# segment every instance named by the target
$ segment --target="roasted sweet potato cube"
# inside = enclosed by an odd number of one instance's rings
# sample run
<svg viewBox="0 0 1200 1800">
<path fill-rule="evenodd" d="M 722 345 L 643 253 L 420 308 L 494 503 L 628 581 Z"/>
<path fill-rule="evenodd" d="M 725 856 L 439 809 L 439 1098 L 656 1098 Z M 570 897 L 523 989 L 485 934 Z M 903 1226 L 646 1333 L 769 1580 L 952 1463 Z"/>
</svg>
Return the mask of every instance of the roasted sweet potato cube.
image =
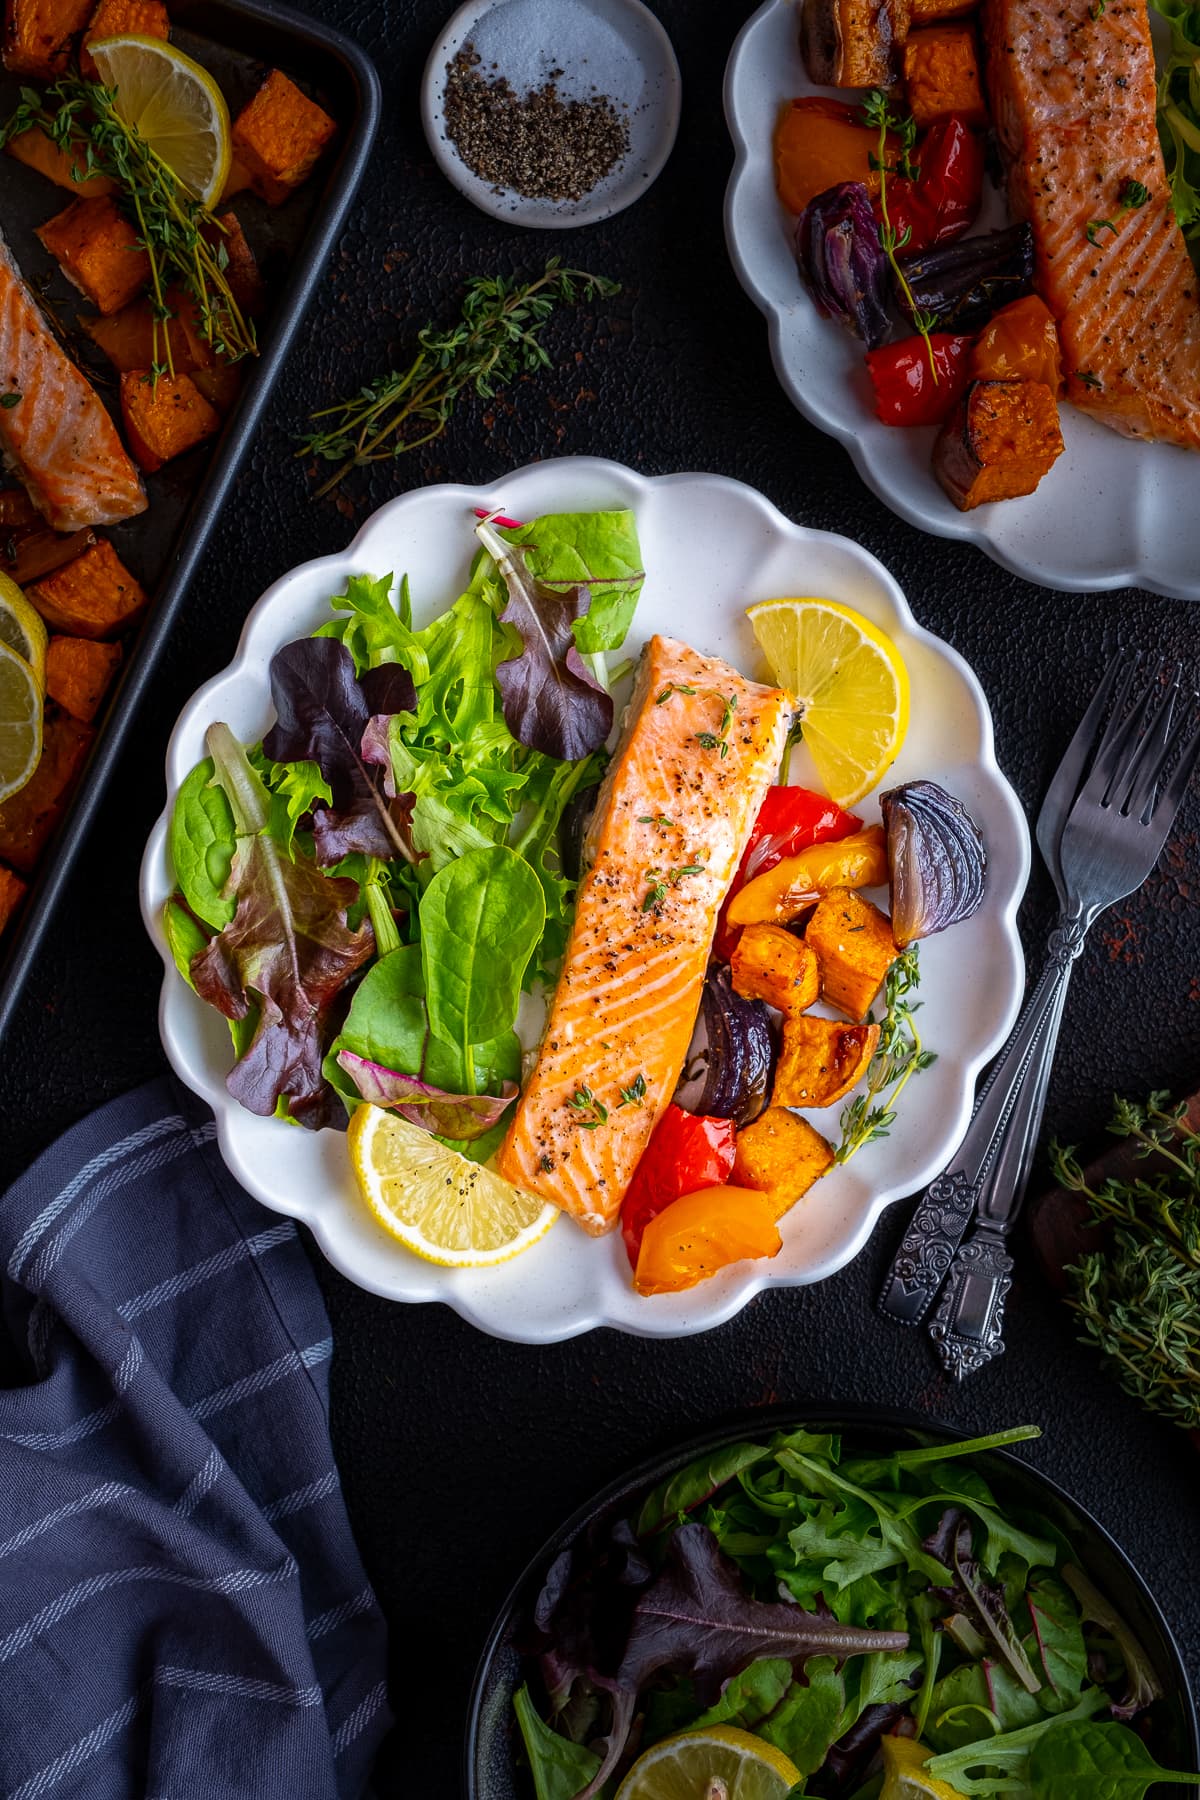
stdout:
<svg viewBox="0 0 1200 1800">
<path fill-rule="evenodd" d="M 176 373 L 192 373 L 215 362 L 215 352 L 202 334 L 196 305 L 191 296 L 171 287 L 164 296 L 172 317 L 160 322 L 160 331 L 155 333 L 154 305 L 148 295 L 139 297 L 116 313 L 105 317 L 79 319 L 80 325 L 120 372 L 149 369 L 155 362 L 165 363 L 168 344 Z"/>
<path fill-rule="evenodd" d="M 42 756 L 29 782 L 0 805 L 0 858 L 23 874 L 30 875 L 61 815 L 94 734 L 92 730 L 56 707 L 48 707 L 44 724 Z"/>
<path fill-rule="evenodd" d="M 114 185 L 110 179 L 99 174 L 83 177 L 82 162 L 77 157 L 61 149 L 40 128 L 34 127 L 11 138 L 6 147 L 7 153 L 17 161 L 41 174 L 54 183 L 82 199 L 112 193 Z M 82 178 L 76 180 L 77 172 Z"/>
<path fill-rule="evenodd" d="M 0 935 L 2 935 L 13 916 L 26 890 L 27 884 L 9 868 L 0 864 Z"/>
<path fill-rule="evenodd" d="M 144 471 L 151 474 L 169 460 L 213 436 L 220 426 L 220 416 L 188 375 L 160 376 L 155 383 L 148 370 L 122 373 L 120 386 L 122 411 L 132 456 Z"/>
<path fill-rule="evenodd" d="M 28 596 L 51 629 L 73 636 L 96 639 L 111 638 L 133 621 L 146 605 L 148 596 L 126 568 L 107 540 L 101 539 L 76 559 L 28 588 Z"/>
<path fill-rule="evenodd" d="M 84 723 L 91 723 L 105 695 L 112 677 L 122 658 L 121 645 L 68 636 L 52 636 L 49 642 L 46 659 L 46 693 L 75 718 Z"/>
<path fill-rule="evenodd" d="M 899 50 L 908 32 L 912 0 L 803 0 L 801 15 L 801 46 L 809 76 L 815 84 L 842 87 L 892 87 L 899 75 Z"/>
<path fill-rule="evenodd" d="M 755 924 L 741 932 L 731 958 L 732 983 L 736 992 L 746 998 L 759 999 L 783 1012 L 806 1011 L 818 998 L 820 979 L 816 954 L 808 945 L 783 927 L 769 924 Z"/>
<path fill-rule="evenodd" d="M 256 315 L 262 311 L 266 298 L 265 287 L 255 255 L 236 215 L 230 210 L 217 215 L 216 224 L 220 229 L 210 226 L 207 231 L 210 241 L 225 258 L 223 272 L 235 300 L 244 314 Z"/>
<path fill-rule="evenodd" d="M 903 49 L 903 72 L 909 108 L 920 130 L 953 114 L 973 126 L 984 127 L 989 120 L 982 87 L 975 31 L 971 22 L 930 27 L 909 33 Z"/>
<path fill-rule="evenodd" d="M 74 39 L 85 28 L 94 0 L 7 0 L 3 52 L 4 65 L 15 74 L 51 81 L 66 72 Z"/>
<path fill-rule="evenodd" d="M 832 891 L 821 899 L 808 922 L 804 940 L 815 952 L 819 963 L 822 999 L 854 1020 L 864 1019 L 898 953 L 889 921 L 881 911 L 855 892 L 843 889 Z"/>
<path fill-rule="evenodd" d="M 86 31 L 80 51 L 80 70 L 86 79 L 98 80 L 98 71 L 88 47 L 94 40 L 120 35 L 135 34 L 167 41 L 170 30 L 167 9 L 162 0 L 99 0 Z"/>
<path fill-rule="evenodd" d="M 865 1074 L 881 1033 L 878 1025 L 848 1025 L 811 1014 L 785 1016 L 782 1049 L 777 1065 L 771 1107 L 825 1108 L 842 1098 Z"/>
<path fill-rule="evenodd" d="M 769 1199 L 777 1221 L 834 1164 L 834 1149 L 810 1124 L 785 1107 L 770 1105 L 755 1121 L 737 1132 L 735 1163 L 730 1180 L 736 1185 L 757 1189 Z"/>
<path fill-rule="evenodd" d="M 103 315 L 117 312 L 133 298 L 150 280 L 150 264 L 145 250 L 140 247 L 136 229 L 120 211 L 112 197 L 108 195 L 77 200 L 36 231 L 46 249 L 56 258 L 66 275 Z"/>
<path fill-rule="evenodd" d="M 250 184 L 268 203 L 279 204 L 307 178 L 337 128 L 335 121 L 280 71 L 272 68 L 257 93 L 235 120 L 232 135 L 234 153 L 249 174 Z"/>
<path fill-rule="evenodd" d="M 942 427 L 933 450 L 933 469 L 941 485 L 960 510 L 970 510 L 982 504 L 1031 494 L 1064 449 L 1056 397 L 1047 385 L 1035 381 L 1001 382 L 988 380 L 971 382 L 953 413 Z"/>
</svg>

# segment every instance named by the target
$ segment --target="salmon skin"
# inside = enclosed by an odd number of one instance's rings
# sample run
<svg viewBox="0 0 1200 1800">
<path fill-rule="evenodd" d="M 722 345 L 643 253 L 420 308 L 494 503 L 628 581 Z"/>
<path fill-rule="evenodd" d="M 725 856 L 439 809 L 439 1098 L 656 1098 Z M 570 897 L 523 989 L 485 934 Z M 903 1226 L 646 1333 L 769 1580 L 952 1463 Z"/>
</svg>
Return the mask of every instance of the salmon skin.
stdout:
<svg viewBox="0 0 1200 1800">
<path fill-rule="evenodd" d="M 0 398 L 0 453 L 27 490 L 34 505 L 56 531 L 73 532 L 89 526 L 112 524 L 143 512 L 148 504 L 137 472 L 125 450 L 111 418 L 91 384 L 58 344 L 0 235 Z"/>
<path fill-rule="evenodd" d="M 674 1092 L 692 1035 L 720 907 L 782 756 L 794 703 L 787 692 L 750 682 L 728 664 L 699 654 L 681 642 L 655 636 L 643 654 L 621 742 L 602 786 L 584 848 L 588 870 L 579 888 L 574 923 L 538 1059 L 499 1154 L 499 1167 L 509 1180 L 563 1208 L 594 1236 L 615 1226 L 622 1199 L 659 1116 Z"/>
<path fill-rule="evenodd" d="M 1126 435 L 1200 446 L 1200 304 L 1195 270 L 1173 211 L 1156 125 L 1156 79 L 1146 0 L 984 0 L 983 17 L 991 107 L 1007 168 L 1010 204 L 1016 215 L 1030 219 L 1035 235 L 1038 289 L 1058 319 L 1068 398 L 1102 423 Z M 1121 204 L 1140 195 L 1139 183 L 1147 195 L 1143 204 Z"/>
</svg>

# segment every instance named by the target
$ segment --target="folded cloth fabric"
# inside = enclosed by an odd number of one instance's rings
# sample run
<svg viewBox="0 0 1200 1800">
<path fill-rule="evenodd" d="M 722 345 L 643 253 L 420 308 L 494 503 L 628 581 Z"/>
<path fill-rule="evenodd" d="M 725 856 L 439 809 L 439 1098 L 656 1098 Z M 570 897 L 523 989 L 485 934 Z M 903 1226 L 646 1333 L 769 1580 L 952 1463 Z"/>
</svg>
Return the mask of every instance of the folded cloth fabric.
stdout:
<svg viewBox="0 0 1200 1800">
<path fill-rule="evenodd" d="M 328 1434 L 329 1319 L 294 1225 L 266 1212 L 241 1191 L 222 1166 L 208 1110 L 164 1078 L 110 1104 L 66 1133 L 0 1200 L 0 1296 L 19 1372 L 17 1386 L 0 1388 L 0 1795 L 5 1800 L 342 1800 L 366 1792 L 371 1762 L 387 1727 L 384 1624 L 352 1537 Z"/>
</svg>

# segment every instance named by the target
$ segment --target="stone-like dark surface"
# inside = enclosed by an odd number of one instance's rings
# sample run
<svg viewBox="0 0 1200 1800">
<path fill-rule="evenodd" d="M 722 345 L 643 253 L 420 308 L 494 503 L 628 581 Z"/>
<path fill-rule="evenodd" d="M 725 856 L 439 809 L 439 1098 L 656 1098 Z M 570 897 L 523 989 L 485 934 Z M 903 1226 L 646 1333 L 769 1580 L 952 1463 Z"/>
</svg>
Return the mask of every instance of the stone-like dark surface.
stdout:
<svg viewBox="0 0 1200 1800">
<path fill-rule="evenodd" d="M 739 289 L 725 253 L 720 209 L 731 156 L 720 112 L 722 67 L 748 1 L 716 9 L 658 0 L 682 66 L 686 100 L 678 145 L 659 183 L 625 216 L 573 234 L 522 234 L 479 215 L 438 176 L 420 133 L 417 85 L 444 10 L 438 0 L 328 0 L 322 15 L 359 37 L 376 59 L 385 87 L 385 120 L 366 185 L 134 732 L 7 1042 L 0 1082 L 0 1179 L 7 1179 L 74 1117 L 162 1068 L 155 1018 L 160 965 L 140 926 L 135 893 L 141 848 L 163 799 L 162 752 L 174 718 L 195 687 L 229 660 L 244 615 L 263 588 L 298 561 L 339 548 L 372 507 L 406 486 L 448 478 L 486 482 L 530 459 L 594 451 L 650 472 L 711 468 L 751 483 L 797 520 L 854 536 L 890 566 L 920 618 L 969 658 L 993 704 L 999 758 L 1031 814 L 1115 642 L 1152 645 L 1196 665 L 1196 611 L 1134 590 L 1090 598 L 1027 586 L 971 549 L 920 536 L 864 489 L 845 454 L 797 415 L 774 381 L 761 317 Z M 319 1267 L 336 1334 L 332 1426 L 358 1540 L 391 1622 L 397 1732 L 381 1790 L 450 1798 L 457 1790 L 462 1716 L 478 1647 L 511 1580 L 558 1519 L 627 1463 L 699 1425 L 768 1400 L 854 1400 L 911 1407 L 973 1430 L 1032 1418 L 1046 1429 L 1028 1459 L 1057 1477 L 1119 1537 L 1152 1585 L 1200 1675 L 1200 1532 L 1194 1454 L 1183 1437 L 1140 1413 L 1111 1383 L 1025 1257 L 1009 1308 L 1007 1356 L 956 1392 L 937 1374 L 921 1339 L 883 1324 L 870 1305 L 902 1222 L 899 1207 L 856 1263 L 820 1288 L 763 1296 L 718 1332 L 666 1345 L 602 1333 L 539 1351 L 486 1340 L 443 1309 L 390 1307 Z M 546 336 L 554 369 L 487 404 L 464 405 L 447 436 L 423 454 L 348 485 L 353 506 L 311 500 L 312 482 L 289 442 L 309 410 L 390 365 L 426 317 L 450 317 L 460 281 L 472 272 L 535 269 L 549 252 L 622 280 L 619 299 L 558 319 Z M 1192 1086 L 1200 1070 L 1200 939 L 1193 895 L 1200 803 L 1194 796 L 1162 870 L 1095 933 L 1075 977 L 1049 1103 L 1047 1135 L 1096 1142 L 1112 1092 Z M 1049 883 L 1038 871 L 1021 917 L 1028 951 L 1035 951 L 1049 922 Z"/>
</svg>

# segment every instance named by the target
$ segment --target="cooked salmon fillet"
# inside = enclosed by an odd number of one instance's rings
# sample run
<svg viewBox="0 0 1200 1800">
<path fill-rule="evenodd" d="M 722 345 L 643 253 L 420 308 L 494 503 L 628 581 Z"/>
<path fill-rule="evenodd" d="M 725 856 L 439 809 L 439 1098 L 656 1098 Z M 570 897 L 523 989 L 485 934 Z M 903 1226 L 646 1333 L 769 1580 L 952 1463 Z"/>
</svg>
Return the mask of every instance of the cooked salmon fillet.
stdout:
<svg viewBox="0 0 1200 1800">
<path fill-rule="evenodd" d="M 1010 204 L 1034 226 L 1039 290 L 1058 319 L 1069 399 L 1103 423 L 1127 435 L 1168 440 L 1190 448 L 1200 446 L 1200 306 L 1196 273 L 1173 213 L 1156 126 L 1156 80 L 1146 0 L 984 0 L 983 19 L 992 110 L 1008 170 Z M 1141 184 L 1148 196 L 1142 205 L 1121 206 L 1130 182 Z"/>
<path fill-rule="evenodd" d="M 579 888 L 574 923 L 539 1056 L 499 1155 L 499 1166 L 509 1180 L 556 1203 L 597 1236 L 614 1226 L 625 1191 L 660 1114 L 674 1093 L 695 1023 L 718 914 L 767 789 L 778 771 L 794 702 L 786 692 L 749 682 L 727 663 L 702 656 L 679 641 L 655 636 L 644 652 L 619 748 L 600 791 L 585 847 L 588 870 Z"/>
<path fill-rule="evenodd" d="M 54 529 L 69 533 L 87 526 L 111 524 L 145 511 L 147 503 L 140 479 L 98 394 L 58 344 L 4 242 L 0 236 L 0 394 L 7 403 L 0 405 L 0 453 L 26 488 L 35 505 Z"/>
</svg>

